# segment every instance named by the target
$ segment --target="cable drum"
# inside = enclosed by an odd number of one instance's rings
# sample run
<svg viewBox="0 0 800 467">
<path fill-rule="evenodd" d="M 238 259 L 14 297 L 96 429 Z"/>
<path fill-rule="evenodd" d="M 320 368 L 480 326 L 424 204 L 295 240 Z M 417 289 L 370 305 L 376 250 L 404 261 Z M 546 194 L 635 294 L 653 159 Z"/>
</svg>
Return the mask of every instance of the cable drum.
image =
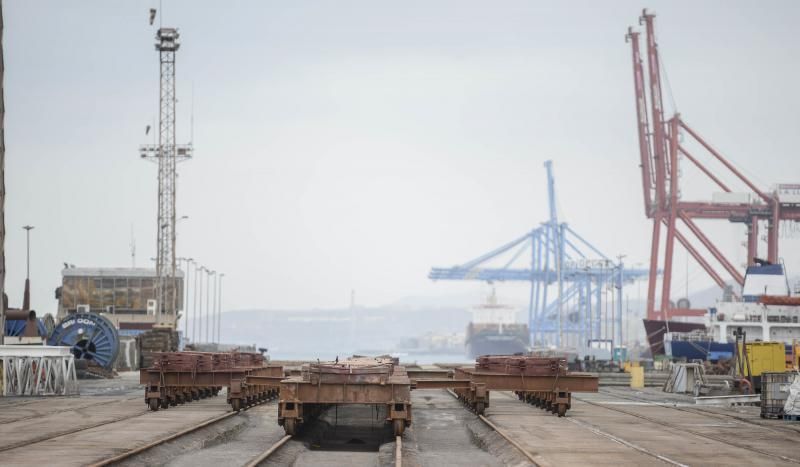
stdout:
<svg viewBox="0 0 800 467">
<path fill-rule="evenodd" d="M 27 325 L 27 321 L 19 320 L 13 320 L 7 319 L 5 322 L 5 336 L 12 336 L 16 337 L 23 336 L 23 334 Z M 47 336 L 47 332 L 45 324 L 41 319 L 37 319 L 38 334 L 43 337 Z"/>
<path fill-rule="evenodd" d="M 100 315 L 92 313 L 81 313 L 67 316 L 58 323 L 48 341 L 48 345 L 61 346 L 69 346 L 76 360 L 85 360 L 90 363 L 94 363 L 106 369 L 111 369 L 119 351 L 119 335 L 113 324 L 106 318 Z"/>
</svg>

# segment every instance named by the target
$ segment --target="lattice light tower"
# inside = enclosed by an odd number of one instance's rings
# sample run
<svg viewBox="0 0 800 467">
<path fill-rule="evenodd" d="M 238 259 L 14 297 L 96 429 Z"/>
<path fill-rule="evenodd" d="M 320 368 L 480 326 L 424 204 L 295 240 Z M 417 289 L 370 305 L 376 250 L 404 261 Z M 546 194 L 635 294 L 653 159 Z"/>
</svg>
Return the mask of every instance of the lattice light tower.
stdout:
<svg viewBox="0 0 800 467">
<path fill-rule="evenodd" d="M 177 319 L 178 286 L 177 281 L 176 250 L 176 200 L 177 162 L 185 160 L 192 156 L 192 145 L 176 145 L 176 101 L 175 56 L 180 46 L 178 29 L 161 27 L 157 32 L 155 48 L 159 52 L 160 64 L 160 86 L 158 144 L 152 145 L 141 145 L 140 150 L 141 157 L 156 162 L 158 166 L 158 210 L 156 270 L 157 276 L 156 291 L 157 309 L 161 319 L 174 325 Z"/>
</svg>

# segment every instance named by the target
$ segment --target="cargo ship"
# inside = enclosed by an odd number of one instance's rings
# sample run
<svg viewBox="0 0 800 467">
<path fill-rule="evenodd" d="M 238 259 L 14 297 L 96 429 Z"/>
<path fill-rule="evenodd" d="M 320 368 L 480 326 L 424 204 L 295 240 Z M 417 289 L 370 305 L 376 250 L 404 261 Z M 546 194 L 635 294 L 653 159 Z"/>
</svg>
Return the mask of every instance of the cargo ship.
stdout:
<svg viewBox="0 0 800 467">
<path fill-rule="evenodd" d="M 468 324 L 465 341 L 466 353 L 470 360 L 482 355 L 509 355 L 526 353 L 530 346 L 530 335 L 528 325 L 516 322 L 517 311 L 513 307 L 498 303 L 494 288 L 485 303 L 471 309 L 472 321 Z"/>
<path fill-rule="evenodd" d="M 756 265 L 747 268 L 740 297 L 731 296 L 717 302 L 715 306 L 709 309 L 705 319 L 704 329 L 683 330 L 672 329 L 664 334 L 664 346 L 666 355 L 676 359 L 699 360 L 709 360 L 713 361 L 733 357 L 735 339 L 734 332 L 740 328 L 745 332 L 748 341 L 758 341 L 781 342 L 790 347 L 795 341 L 800 340 L 800 284 L 791 287 L 783 264 L 772 264 L 759 260 Z"/>
</svg>

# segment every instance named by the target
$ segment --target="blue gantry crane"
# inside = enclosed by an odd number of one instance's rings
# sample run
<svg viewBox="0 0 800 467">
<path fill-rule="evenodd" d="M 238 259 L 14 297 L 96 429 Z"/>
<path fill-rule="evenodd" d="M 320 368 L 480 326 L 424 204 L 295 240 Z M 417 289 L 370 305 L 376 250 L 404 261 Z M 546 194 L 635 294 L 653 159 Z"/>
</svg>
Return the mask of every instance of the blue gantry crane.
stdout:
<svg viewBox="0 0 800 467">
<path fill-rule="evenodd" d="M 612 345 L 620 345 L 622 340 L 622 285 L 648 276 L 649 270 L 625 268 L 620 254 L 615 262 L 577 233 L 566 222 L 558 222 L 552 161 L 546 161 L 549 219 L 524 235 L 492 251 L 461 265 L 445 268 L 433 267 L 428 275 L 431 280 L 473 280 L 490 282 L 526 281 L 531 283 L 528 318 L 531 343 L 535 346 L 573 347 L 580 351 L 585 349 L 590 340 L 612 340 Z"/>
</svg>

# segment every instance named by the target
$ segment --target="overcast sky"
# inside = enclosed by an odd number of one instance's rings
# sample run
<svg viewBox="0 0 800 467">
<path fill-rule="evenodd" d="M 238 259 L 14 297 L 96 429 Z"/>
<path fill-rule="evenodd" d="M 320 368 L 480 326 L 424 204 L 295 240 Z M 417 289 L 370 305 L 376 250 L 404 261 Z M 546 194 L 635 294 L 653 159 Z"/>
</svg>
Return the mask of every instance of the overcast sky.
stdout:
<svg viewBox="0 0 800 467">
<path fill-rule="evenodd" d="M 179 214 L 191 217 L 180 224 L 178 253 L 226 273 L 225 309 L 347 306 L 353 288 L 361 305 L 383 305 L 405 297 L 467 293 L 481 289 L 480 284 L 430 283 L 428 268 L 462 263 L 522 234 L 547 218 L 544 160 L 554 159 L 560 216 L 609 255 L 626 254 L 628 263 L 647 262 L 651 224 L 643 215 L 629 46 L 623 39 L 628 25 L 637 25 L 641 2 L 309 1 L 163 1 L 162 24 L 180 28 L 182 46 L 178 53 L 179 141 L 188 142 L 193 87 L 195 159 L 179 165 Z M 153 141 L 143 131 L 158 118 L 158 56 L 146 13 L 157 1 L 4 1 L 6 81 L 7 286 L 13 306 L 21 303 L 24 274 L 24 224 L 32 224 L 33 306 L 53 313 L 62 262 L 85 266 L 129 266 L 132 229 L 140 267 L 155 255 L 156 166 L 139 159 L 137 146 Z M 776 182 L 800 182 L 797 136 L 800 125 L 800 42 L 796 37 L 800 2 L 685 2 L 652 2 L 670 94 L 685 120 L 765 188 Z M 743 227 L 720 222 L 709 230 L 737 263 L 744 262 Z M 713 188 L 686 167 L 682 181 L 684 198 L 709 199 Z M 783 241 L 782 251 L 791 272 L 800 273 L 797 239 Z M 688 270 L 692 288 L 711 284 L 692 263 Z M 679 259 L 678 288 L 685 284 L 685 260 Z"/>
</svg>

